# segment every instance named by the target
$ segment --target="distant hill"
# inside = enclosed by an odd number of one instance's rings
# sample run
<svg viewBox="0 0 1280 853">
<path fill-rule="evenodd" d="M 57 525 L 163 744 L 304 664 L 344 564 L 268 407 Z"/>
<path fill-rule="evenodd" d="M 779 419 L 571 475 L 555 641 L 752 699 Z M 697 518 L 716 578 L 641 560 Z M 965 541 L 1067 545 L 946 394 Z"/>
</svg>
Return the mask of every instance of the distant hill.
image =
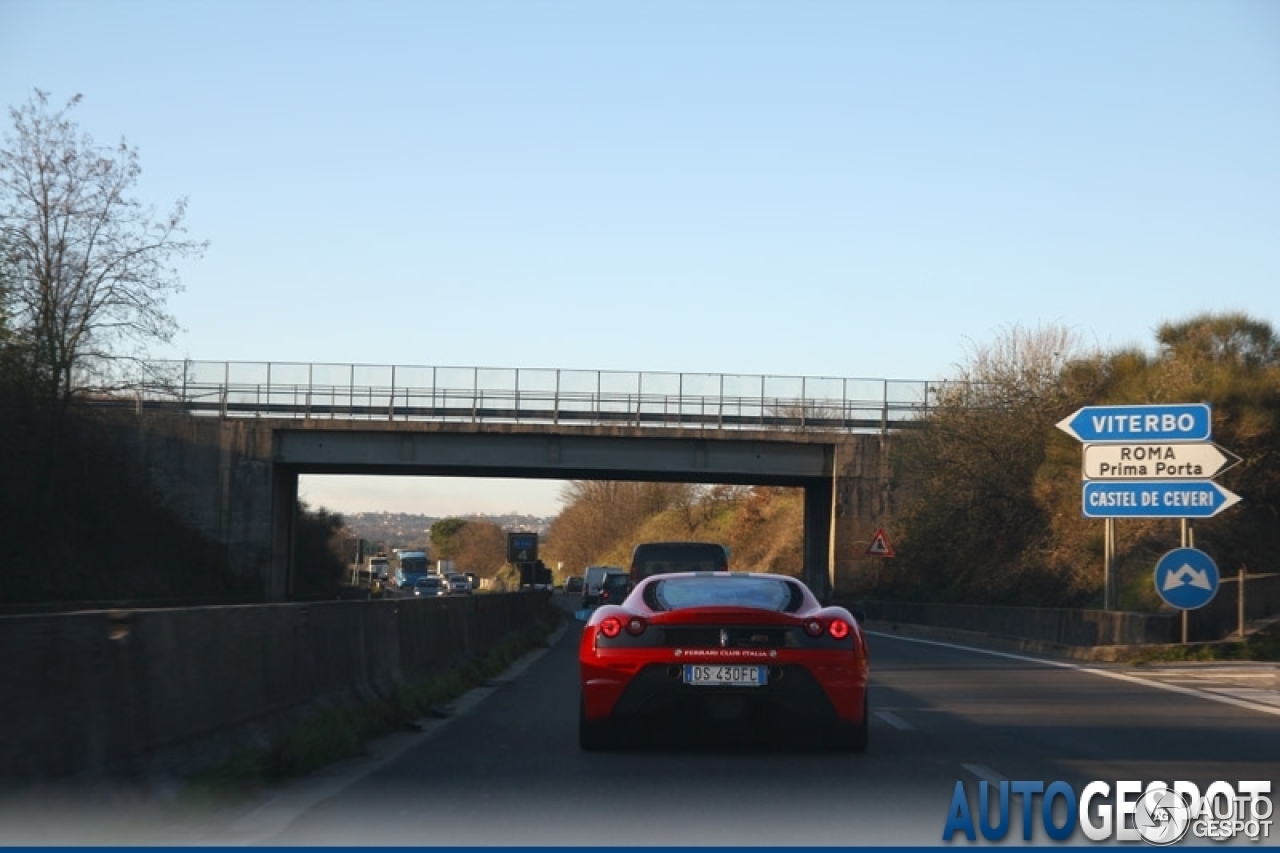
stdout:
<svg viewBox="0 0 1280 853">
<path fill-rule="evenodd" d="M 341 513 L 347 528 L 352 535 L 388 549 L 397 547 L 418 546 L 426 547 L 430 540 L 430 528 L 443 517 L 406 513 L 374 512 Z M 469 521 L 484 521 L 510 531 L 533 531 L 544 536 L 554 519 L 521 514 L 485 515 L 481 513 L 451 516 Z"/>
</svg>

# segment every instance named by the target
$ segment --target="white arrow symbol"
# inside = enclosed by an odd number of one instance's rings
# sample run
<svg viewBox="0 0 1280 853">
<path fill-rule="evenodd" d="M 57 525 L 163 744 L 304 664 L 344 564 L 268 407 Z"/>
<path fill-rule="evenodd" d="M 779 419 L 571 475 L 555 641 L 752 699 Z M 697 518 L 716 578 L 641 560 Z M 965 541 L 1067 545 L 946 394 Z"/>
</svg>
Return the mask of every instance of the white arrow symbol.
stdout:
<svg viewBox="0 0 1280 853">
<path fill-rule="evenodd" d="M 1178 569 L 1169 572 L 1162 586 L 1163 591 L 1168 591 L 1175 588 L 1188 585 L 1207 590 L 1212 589 L 1212 585 L 1209 581 L 1207 571 L 1197 571 L 1187 563 Z"/>
</svg>

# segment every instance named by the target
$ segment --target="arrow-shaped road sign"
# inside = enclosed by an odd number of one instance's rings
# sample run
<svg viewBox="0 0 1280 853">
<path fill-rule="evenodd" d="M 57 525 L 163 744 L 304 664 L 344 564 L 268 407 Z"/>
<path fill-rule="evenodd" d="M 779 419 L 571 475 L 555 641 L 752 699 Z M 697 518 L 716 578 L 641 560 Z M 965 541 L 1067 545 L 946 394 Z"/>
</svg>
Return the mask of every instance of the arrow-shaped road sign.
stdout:
<svg viewBox="0 0 1280 853">
<path fill-rule="evenodd" d="M 1130 442 L 1206 441 L 1211 436 L 1211 413 L 1208 403 L 1192 404 L 1097 406 L 1086 406 L 1057 424 L 1058 428 L 1084 442 Z"/>
<path fill-rule="evenodd" d="M 1091 480 L 1083 482 L 1083 514 L 1087 517 L 1117 518 L 1134 517 L 1163 518 L 1206 518 L 1214 516 L 1239 502 L 1241 497 L 1211 481 L 1120 481 Z"/>
<path fill-rule="evenodd" d="M 1212 442 L 1188 442 L 1183 443 L 1125 444 L 1085 444 L 1083 455 L 1083 477 L 1087 480 L 1198 480 L 1209 479 L 1239 463 L 1242 459 Z"/>
<path fill-rule="evenodd" d="M 1197 609 L 1209 603 L 1217 593 L 1220 583 L 1220 576 L 1216 565 L 1208 554 L 1192 548 L 1179 548 L 1166 553 L 1157 563 L 1154 574 L 1156 591 L 1165 602 L 1181 610 Z"/>
</svg>

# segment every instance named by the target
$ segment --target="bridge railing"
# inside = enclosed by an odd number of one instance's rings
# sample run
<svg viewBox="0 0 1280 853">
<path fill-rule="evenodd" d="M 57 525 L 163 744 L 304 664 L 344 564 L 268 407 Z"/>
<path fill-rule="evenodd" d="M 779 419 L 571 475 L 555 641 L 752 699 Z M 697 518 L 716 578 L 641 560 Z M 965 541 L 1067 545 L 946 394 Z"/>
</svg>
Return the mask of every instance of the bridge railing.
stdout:
<svg viewBox="0 0 1280 853">
<path fill-rule="evenodd" d="M 176 408 L 195 415 L 238 417 L 614 425 L 724 429 L 831 430 L 853 432 L 886 431 L 911 425 L 926 413 L 946 382 L 855 378 L 554 369 L 263 362 L 147 361 L 143 377 L 134 382 L 137 406 Z"/>
</svg>

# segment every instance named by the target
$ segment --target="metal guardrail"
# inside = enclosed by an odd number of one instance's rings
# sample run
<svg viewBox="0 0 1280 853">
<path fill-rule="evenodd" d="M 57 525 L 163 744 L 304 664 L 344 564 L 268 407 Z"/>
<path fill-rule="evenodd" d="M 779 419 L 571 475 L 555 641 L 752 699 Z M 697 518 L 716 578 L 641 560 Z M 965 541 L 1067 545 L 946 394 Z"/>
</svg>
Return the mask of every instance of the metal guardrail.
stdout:
<svg viewBox="0 0 1280 853">
<path fill-rule="evenodd" d="M 131 382 L 137 407 L 176 408 L 194 415 L 274 418 L 600 425 L 726 429 L 873 432 L 909 427 L 926 413 L 946 382 L 792 376 L 511 368 L 410 366 L 275 362 L 187 361 L 145 361 L 140 377 Z"/>
</svg>

